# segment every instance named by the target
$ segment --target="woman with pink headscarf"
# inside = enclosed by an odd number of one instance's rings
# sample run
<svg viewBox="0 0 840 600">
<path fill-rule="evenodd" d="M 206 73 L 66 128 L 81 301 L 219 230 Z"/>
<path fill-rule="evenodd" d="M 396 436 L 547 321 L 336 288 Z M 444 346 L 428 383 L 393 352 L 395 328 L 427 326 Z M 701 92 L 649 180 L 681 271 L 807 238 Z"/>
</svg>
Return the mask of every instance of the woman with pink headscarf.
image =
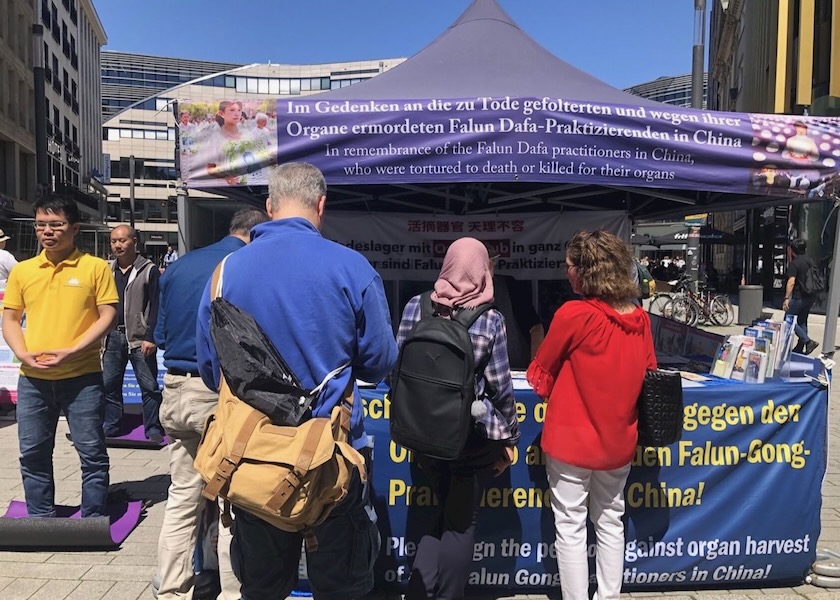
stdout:
<svg viewBox="0 0 840 600">
<path fill-rule="evenodd" d="M 457 460 L 445 461 L 417 454 L 415 461 L 428 479 L 438 501 L 428 522 L 428 530 L 421 539 L 416 552 L 405 600 L 433 598 L 444 600 L 462 598 L 471 567 L 478 506 L 490 476 L 498 476 L 510 466 L 519 434 L 507 349 L 505 322 L 500 312 L 491 308 L 479 317 L 469 329 L 476 365 L 487 364 L 482 373 L 476 373 L 476 396 L 482 410 L 473 409 L 474 425 L 465 449 Z M 493 280 L 488 252 L 483 243 L 473 238 L 460 238 L 450 245 L 431 296 L 436 313 L 446 318 L 460 311 L 473 309 L 494 300 Z M 399 349 L 421 314 L 421 295 L 411 299 L 405 307 L 397 336 Z"/>
</svg>

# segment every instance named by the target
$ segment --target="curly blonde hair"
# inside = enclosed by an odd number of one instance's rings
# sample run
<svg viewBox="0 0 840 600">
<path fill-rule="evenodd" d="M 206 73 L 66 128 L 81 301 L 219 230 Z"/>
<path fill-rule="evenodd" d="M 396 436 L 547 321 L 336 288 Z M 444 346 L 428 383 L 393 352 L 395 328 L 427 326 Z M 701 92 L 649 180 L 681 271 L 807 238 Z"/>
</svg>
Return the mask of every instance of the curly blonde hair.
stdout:
<svg viewBox="0 0 840 600">
<path fill-rule="evenodd" d="M 609 303 L 624 302 L 638 296 L 638 289 L 632 278 L 633 258 L 629 245 L 612 233 L 600 231 L 580 231 L 574 234 L 567 246 L 567 258 L 576 267 L 581 296 L 599 298 Z"/>
</svg>

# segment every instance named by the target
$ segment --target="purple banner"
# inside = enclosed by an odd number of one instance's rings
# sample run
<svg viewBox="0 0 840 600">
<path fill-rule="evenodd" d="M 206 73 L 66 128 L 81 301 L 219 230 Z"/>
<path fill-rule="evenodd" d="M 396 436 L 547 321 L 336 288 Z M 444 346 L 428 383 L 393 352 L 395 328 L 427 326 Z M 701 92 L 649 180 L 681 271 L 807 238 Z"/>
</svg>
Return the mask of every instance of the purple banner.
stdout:
<svg viewBox="0 0 840 600">
<path fill-rule="evenodd" d="M 517 180 L 622 185 L 742 192 L 818 194 L 836 179 L 840 145 L 839 120 L 769 115 L 753 115 L 670 108 L 655 110 L 649 107 L 573 102 L 560 99 L 507 97 L 448 100 L 388 101 L 334 101 L 311 98 L 277 102 L 279 160 L 307 160 L 323 168 L 331 184 Z"/>
<path fill-rule="evenodd" d="M 207 117 L 205 131 L 180 150 L 189 167 L 181 175 L 192 187 L 250 185 L 263 180 L 258 170 L 274 162 L 307 161 L 319 166 L 331 184 L 381 184 L 495 181 L 561 182 L 799 196 L 817 199 L 828 196 L 837 185 L 840 156 L 840 119 L 833 118 L 731 113 L 666 107 L 660 108 L 572 101 L 558 98 L 487 98 L 398 100 L 331 100 L 312 97 L 280 99 L 268 114 L 268 131 L 276 130 L 276 146 L 249 141 L 257 126 L 248 126 L 253 118 L 244 101 L 240 113 L 229 100 L 218 114 Z M 233 131 L 235 119 L 240 119 L 239 134 Z M 215 148 L 219 156 L 206 155 Z"/>
</svg>

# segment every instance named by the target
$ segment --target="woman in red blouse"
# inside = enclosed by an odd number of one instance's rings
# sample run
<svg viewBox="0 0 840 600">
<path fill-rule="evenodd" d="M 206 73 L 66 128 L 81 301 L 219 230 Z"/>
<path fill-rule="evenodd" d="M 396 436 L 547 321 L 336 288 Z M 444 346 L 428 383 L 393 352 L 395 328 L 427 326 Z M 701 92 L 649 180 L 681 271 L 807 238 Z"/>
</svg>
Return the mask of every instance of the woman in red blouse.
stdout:
<svg viewBox="0 0 840 600">
<path fill-rule="evenodd" d="M 597 600 L 619 599 L 622 580 L 624 545 L 624 488 L 637 442 L 637 402 L 646 370 L 657 368 L 647 313 L 631 301 L 638 293 L 632 278 L 632 255 L 628 245 L 610 232 L 577 232 L 568 244 L 566 262 L 570 285 L 583 299 L 566 302 L 555 314 L 547 335 L 526 375 L 536 393 L 548 402 L 541 444 L 547 456 L 547 473 L 555 519 L 558 564 L 564 600 L 588 600 L 589 580 L 587 552 L 587 511 L 596 531 Z"/>
</svg>

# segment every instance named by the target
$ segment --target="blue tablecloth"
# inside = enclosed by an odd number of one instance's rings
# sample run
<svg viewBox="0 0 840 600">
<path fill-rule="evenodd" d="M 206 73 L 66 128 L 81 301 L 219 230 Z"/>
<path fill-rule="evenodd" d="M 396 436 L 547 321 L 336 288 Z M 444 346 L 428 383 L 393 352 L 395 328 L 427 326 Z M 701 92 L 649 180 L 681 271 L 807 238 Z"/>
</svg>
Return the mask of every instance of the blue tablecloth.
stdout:
<svg viewBox="0 0 840 600">
<path fill-rule="evenodd" d="M 820 528 L 821 484 L 826 468 L 827 390 L 809 383 L 772 381 L 760 386 L 718 381 L 713 385 L 684 390 L 685 422 L 682 440 L 667 448 L 638 450 L 626 489 L 627 517 L 624 581 L 626 590 L 719 587 L 735 588 L 801 583 L 814 559 Z M 480 513 L 470 587 L 516 588 L 521 592 L 558 584 L 552 512 L 549 505 L 543 455 L 539 445 L 545 406 L 531 390 L 516 392 L 522 439 L 514 466 L 487 488 Z M 368 432 L 375 440 L 373 489 L 383 543 L 377 567 L 377 588 L 397 588 L 407 580 L 415 545 L 424 526 L 424 511 L 434 498 L 405 450 L 390 442 L 388 428 L 389 403 L 385 387 L 364 391 Z"/>
</svg>

